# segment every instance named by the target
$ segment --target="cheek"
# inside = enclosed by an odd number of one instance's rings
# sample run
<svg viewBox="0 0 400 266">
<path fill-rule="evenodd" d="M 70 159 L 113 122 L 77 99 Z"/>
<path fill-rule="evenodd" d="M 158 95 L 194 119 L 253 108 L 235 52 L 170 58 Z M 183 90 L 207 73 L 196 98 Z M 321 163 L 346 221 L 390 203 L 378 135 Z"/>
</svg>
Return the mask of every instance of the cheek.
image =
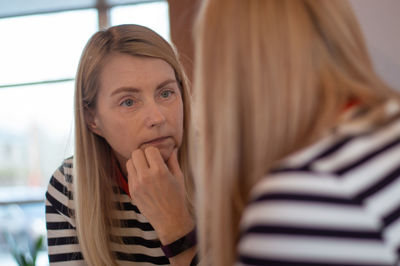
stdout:
<svg viewBox="0 0 400 266">
<path fill-rule="evenodd" d="M 129 158 L 132 151 L 138 148 L 138 141 L 137 136 L 138 128 L 136 127 L 137 123 L 131 121 L 127 121 L 123 119 L 117 119 L 116 120 L 114 116 L 113 121 L 109 121 L 107 129 L 107 133 L 105 137 L 107 141 L 113 150 L 125 158 Z"/>
<path fill-rule="evenodd" d="M 121 139 L 121 147 L 127 151 L 129 156 L 130 156 L 131 152 L 137 149 L 140 141 L 138 135 L 139 135 L 141 131 L 139 127 L 137 126 L 139 122 L 135 121 L 124 122 L 121 126 L 120 131 L 117 131 L 117 135 L 122 134 L 119 132 L 123 132 L 124 137 L 122 138 Z"/>
</svg>

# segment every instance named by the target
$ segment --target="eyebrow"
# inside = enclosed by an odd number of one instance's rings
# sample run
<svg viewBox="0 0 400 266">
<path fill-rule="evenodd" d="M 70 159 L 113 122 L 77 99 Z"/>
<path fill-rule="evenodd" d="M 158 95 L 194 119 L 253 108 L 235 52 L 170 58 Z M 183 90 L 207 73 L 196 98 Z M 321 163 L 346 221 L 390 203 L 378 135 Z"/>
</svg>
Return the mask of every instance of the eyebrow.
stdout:
<svg viewBox="0 0 400 266">
<path fill-rule="evenodd" d="M 133 87 L 120 87 L 112 92 L 110 96 L 113 96 L 119 93 L 124 92 L 139 93 L 143 90 Z M 171 83 L 178 83 L 176 79 L 169 79 L 167 80 L 166 80 L 161 83 L 156 87 L 156 91 L 160 90 L 161 89 L 165 86 Z"/>
</svg>

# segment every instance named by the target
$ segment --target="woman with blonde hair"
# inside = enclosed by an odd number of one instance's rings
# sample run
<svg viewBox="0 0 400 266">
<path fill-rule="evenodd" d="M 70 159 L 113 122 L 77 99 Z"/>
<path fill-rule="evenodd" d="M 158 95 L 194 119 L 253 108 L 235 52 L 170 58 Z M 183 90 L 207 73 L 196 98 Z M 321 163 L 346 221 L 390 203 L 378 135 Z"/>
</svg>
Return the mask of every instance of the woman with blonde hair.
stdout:
<svg viewBox="0 0 400 266">
<path fill-rule="evenodd" d="M 399 96 L 380 79 L 373 69 L 358 23 L 348 2 L 344 0 L 210 0 L 203 2 L 195 29 L 196 45 L 194 89 L 194 109 L 196 124 L 193 134 L 195 151 L 193 155 L 197 197 L 199 241 L 202 261 L 207 265 L 286 265 L 398 265 L 400 250 L 400 111 Z"/>
<path fill-rule="evenodd" d="M 73 158 L 67 159 L 51 178 L 46 195 L 46 214 L 50 265 L 188 265 L 193 258 L 194 252 L 192 207 L 190 202 L 192 182 L 187 160 L 187 131 L 190 115 L 188 83 L 175 51 L 166 41 L 150 29 L 136 25 L 121 25 L 97 32 L 90 38 L 82 54 L 76 78 L 75 95 L 75 153 Z"/>
</svg>

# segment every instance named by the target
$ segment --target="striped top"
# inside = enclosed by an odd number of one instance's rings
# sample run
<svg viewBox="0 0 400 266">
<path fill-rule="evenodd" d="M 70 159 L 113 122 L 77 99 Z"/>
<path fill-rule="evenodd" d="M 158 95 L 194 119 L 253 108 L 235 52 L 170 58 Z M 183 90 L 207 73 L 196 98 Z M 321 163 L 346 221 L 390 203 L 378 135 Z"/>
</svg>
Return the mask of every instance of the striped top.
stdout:
<svg viewBox="0 0 400 266">
<path fill-rule="evenodd" d="M 75 220 L 70 214 L 74 205 L 72 196 L 73 192 L 72 179 L 72 158 L 68 158 L 63 164 L 51 177 L 46 196 L 46 216 L 49 260 L 51 265 L 58 266 L 69 266 L 86 265 L 83 259 L 80 246 L 77 239 L 77 234 L 75 226 Z M 160 248 L 161 244 L 156 233 L 153 228 L 144 216 L 139 211 L 137 207 L 131 203 L 131 198 L 121 189 L 117 188 L 113 190 L 121 204 L 115 204 L 116 208 L 114 214 L 116 218 L 123 221 L 124 227 L 113 227 L 111 233 L 111 239 L 115 236 L 122 236 L 123 245 L 112 241 L 111 246 L 116 255 L 118 265 L 125 265 L 146 266 L 153 265 L 169 265 L 169 261 Z M 117 206 L 122 204 L 123 208 L 122 210 Z"/>
<path fill-rule="evenodd" d="M 390 121 L 384 125 L 373 128 L 367 123 L 362 124 L 352 123 L 340 126 L 332 133 L 315 144 L 300 151 L 284 160 L 279 168 L 260 180 L 251 193 L 251 199 L 244 212 L 241 222 L 241 235 L 238 246 L 238 265 L 266 265 L 287 266 L 318 265 L 322 266 L 349 265 L 355 266 L 390 265 L 400 265 L 400 106 L 393 102 L 387 102 L 386 108 Z"/>
</svg>

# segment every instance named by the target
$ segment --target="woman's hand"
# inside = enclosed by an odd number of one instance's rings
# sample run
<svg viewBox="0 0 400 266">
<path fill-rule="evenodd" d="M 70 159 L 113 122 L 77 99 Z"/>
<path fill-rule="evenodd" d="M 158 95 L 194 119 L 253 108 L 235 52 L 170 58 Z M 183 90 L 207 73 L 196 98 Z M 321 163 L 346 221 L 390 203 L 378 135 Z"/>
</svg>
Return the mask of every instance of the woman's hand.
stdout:
<svg viewBox="0 0 400 266">
<path fill-rule="evenodd" d="M 184 177 L 179 165 L 177 155 L 177 150 L 175 149 L 166 164 L 157 148 L 150 146 L 143 151 L 139 149 L 134 151 L 131 158 L 127 162 L 128 182 L 130 195 L 141 212 L 145 216 L 156 231 L 163 245 L 168 244 L 183 236 L 192 230 L 194 226 L 194 222 L 186 207 L 186 194 L 184 182 Z"/>
</svg>

